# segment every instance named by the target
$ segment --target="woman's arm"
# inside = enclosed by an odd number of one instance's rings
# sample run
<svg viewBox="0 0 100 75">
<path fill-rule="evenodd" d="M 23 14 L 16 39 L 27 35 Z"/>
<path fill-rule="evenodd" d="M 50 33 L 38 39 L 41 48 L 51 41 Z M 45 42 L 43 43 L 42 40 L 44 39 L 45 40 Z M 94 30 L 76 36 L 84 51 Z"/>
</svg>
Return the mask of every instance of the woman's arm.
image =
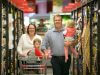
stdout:
<svg viewBox="0 0 100 75">
<path fill-rule="evenodd" d="M 19 55 L 22 55 L 22 51 L 23 39 L 23 34 L 19 40 L 17 48 L 17 51 Z"/>
<path fill-rule="evenodd" d="M 27 56 L 27 55 L 30 50 L 27 50 L 23 51 L 23 47 L 24 41 L 23 40 L 25 36 L 22 36 L 25 34 L 23 34 L 20 39 L 18 43 L 17 50 L 17 51 L 19 55 L 24 57 Z"/>
</svg>

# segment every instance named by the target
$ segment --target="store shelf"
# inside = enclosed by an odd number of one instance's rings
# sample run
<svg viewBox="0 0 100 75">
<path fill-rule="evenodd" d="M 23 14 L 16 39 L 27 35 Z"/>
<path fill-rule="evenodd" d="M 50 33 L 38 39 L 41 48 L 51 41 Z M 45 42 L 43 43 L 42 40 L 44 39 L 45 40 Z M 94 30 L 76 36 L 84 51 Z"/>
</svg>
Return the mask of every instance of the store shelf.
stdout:
<svg viewBox="0 0 100 75">
<path fill-rule="evenodd" d="M 17 9 L 17 8 L 13 6 L 6 0 L 4 2 L 0 1 L 0 9 L 1 7 L 0 12 L 0 48 L 1 46 L 0 51 L 0 75 L 9 75 L 13 74 L 15 75 L 15 72 L 17 75 L 17 68 L 16 64 L 17 60 L 16 61 L 17 57 L 16 49 L 17 47 L 17 41 L 19 37 L 20 37 L 23 32 L 22 30 L 23 28 L 23 22 L 20 21 L 23 21 L 23 13 L 22 11 Z M 19 20 L 16 22 L 17 25 L 15 25 L 15 21 L 15 20 Z M 19 26 L 19 28 L 17 27 L 16 26 Z M 15 33 L 20 32 L 17 34 Z M 16 14 L 17 13 L 19 14 Z"/>
<path fill-rule="evenodd" d="M 73 67 L 73 74 L 82 75 L 97 75 L 97 73 L 98 69 L 96 68 L 94 68 L 98 65 L 97 62 L 97 52 L 98 48 L 96 47 L 100 44 L 97 44 L 98 38 L 97 40 L 98 36 L 98 28 L 97 30 L 98 24 L 98 13 L 94 10 L 99 8 L 96 6 L 98 5 L 97 0 L 93 1 L 95 0 L 92 0 L 84 4 L 78 8 L 76 10 L 72 11 L 72 15 L 74 16 L 74 20 L 76 21 L 76 26 L 78 30 L 77 36 L 77 40 L 80 36 L 83 37 L 82 39 L 77 45 L 77 50 L 79 51 L 79 55 L 83 56 L 82 57 L 82 60 L 80 57 L 77 61 L 73 61 Z M 78 21 L 81 17 L 81 19 L 78 23 Z M 75 62 L 78 64 L 74 64 Z M 80 47 L 82 48 L 78 49 Z M 76 69 L 78 70 L 74 70 L 74 69 Z M 85 41 L 82 41 L 83 40 Z"/>
</svg>

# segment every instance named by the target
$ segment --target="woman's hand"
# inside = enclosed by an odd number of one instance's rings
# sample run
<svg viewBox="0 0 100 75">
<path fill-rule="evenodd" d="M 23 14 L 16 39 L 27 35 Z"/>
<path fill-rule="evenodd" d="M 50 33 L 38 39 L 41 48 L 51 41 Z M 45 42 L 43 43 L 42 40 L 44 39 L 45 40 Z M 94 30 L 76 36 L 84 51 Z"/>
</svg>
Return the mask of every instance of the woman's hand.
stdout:
<svg viewBox="0 0 100 75">
<path fill-rule="evenodd" d="M 28 56 L 31 51 L 32 50 L 25 50 L 24 52 L 23 50 L 22 56 L 24 57 Z"/>
</svg>

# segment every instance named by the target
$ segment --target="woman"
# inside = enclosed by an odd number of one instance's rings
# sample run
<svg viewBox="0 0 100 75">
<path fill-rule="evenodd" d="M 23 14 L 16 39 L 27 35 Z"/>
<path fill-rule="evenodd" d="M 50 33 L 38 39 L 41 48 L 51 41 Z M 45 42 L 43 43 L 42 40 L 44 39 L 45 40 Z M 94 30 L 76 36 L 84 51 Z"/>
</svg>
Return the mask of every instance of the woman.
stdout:
<svg viewBox="0 0 100 75">
<path fill-rule="evenodd" d="M 27 26 L 27 33 L 22 35 L 19 41 L 17 49 L 19 56 L 21 56 L 21 58 L 23 58 L 27 57 L 29 52 L 32 50 L 33 50 L 33 42 L 35 38 L 39 38 L 42 42 L 42 40 L 41 36 L 37 35 L 36 32 L 36 26 L 32 24 L 29 24 L 28 28 Z"/>
</svg>

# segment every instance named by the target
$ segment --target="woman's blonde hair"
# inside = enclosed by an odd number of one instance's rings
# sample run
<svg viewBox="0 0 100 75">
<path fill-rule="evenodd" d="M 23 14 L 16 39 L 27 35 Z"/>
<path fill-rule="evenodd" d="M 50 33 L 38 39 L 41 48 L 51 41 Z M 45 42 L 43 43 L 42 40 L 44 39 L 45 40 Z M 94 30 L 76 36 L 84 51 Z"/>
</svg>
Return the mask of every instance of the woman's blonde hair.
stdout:
<svg viewBox="0 0 100 75">
<path fill-rule="evenodd" d="M 70 19 L 66 21 L 67 27 L 75 27 L 75 23 L 74 20 Z"/>
</svg>

